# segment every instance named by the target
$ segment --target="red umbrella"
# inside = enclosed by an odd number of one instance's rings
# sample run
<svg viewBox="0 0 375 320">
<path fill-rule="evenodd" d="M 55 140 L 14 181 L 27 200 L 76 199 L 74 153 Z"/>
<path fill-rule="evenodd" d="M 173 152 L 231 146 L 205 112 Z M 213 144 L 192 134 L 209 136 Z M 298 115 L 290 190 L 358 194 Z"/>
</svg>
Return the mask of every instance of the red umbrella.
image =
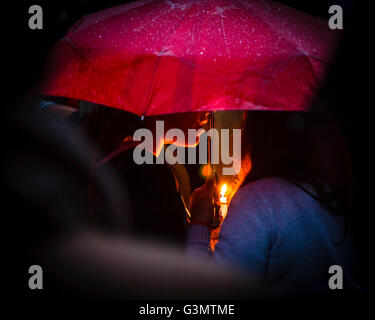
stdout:
<svg viewBox="0 0 375 320">
<path fill-rule="evenodd" d="M 115 7 L 84 17 L 57 44 L 52 53 L 48 81 L 43 89 L 44 94 L 85 100 L 132 112 L 139 115 L 156 115 L 180 112 L 226 110 L 305 110 L 318 85 L 335 47 L 337 36 L 336 32 L 329 29 L 327 21 L 270 1 L 244 0 L 227 1 L 223 0 L 178 1 L 146 0 Z"/>
</svg>

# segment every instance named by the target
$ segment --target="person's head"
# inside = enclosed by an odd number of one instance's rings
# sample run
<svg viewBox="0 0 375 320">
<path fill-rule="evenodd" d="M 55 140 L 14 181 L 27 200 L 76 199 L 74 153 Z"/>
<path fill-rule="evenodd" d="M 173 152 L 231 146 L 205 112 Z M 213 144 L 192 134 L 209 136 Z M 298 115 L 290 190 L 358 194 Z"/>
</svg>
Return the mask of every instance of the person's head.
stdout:
<svg viewBox="0 0 375 320">
<path fill-rule="evenodd" d="M 317 199 L 322 206 L 334 214 L 343 215 L 350 209 L 352 198 L 352 176 L 350 158 L 344 139 L 338 127 L 330 116 L 324 112 L 275 112 L 251 111 L 248 115 L 248 121 L 245 130 L 245 144 L 250 151 L 251 165 L 251 170 L 246 179 L 246 183 L 266 177 L 282 177 L 298 184 L 308 184 L 314 188 L 317 195 Z"/>
</svg>

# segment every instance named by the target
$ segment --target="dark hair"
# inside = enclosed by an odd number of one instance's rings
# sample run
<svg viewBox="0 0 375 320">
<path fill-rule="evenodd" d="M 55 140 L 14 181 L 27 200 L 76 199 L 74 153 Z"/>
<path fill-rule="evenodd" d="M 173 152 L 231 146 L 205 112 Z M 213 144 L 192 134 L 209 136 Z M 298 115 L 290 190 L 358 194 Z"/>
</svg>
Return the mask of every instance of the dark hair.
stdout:
<svg viewBox="0 0 375 320">
<path fill-rule="evenodd" d="M 244 184 L 266 177 L 282 177 L 295 184 L 311 195 L 327 210 L 332 214 L 348 216 L 352 205 L 352 177 L 350 157 L 343 137 L 338 127 L 328 113 L 323 110 L 307 112 L 275 112 L 253 111 L 249 112 L 245 132 L 245 143 L 250 149 L 252 168 Z M 300 184 L 308 184 L 314 188 L 315 192 L 311 193 Z"/>
</svg>

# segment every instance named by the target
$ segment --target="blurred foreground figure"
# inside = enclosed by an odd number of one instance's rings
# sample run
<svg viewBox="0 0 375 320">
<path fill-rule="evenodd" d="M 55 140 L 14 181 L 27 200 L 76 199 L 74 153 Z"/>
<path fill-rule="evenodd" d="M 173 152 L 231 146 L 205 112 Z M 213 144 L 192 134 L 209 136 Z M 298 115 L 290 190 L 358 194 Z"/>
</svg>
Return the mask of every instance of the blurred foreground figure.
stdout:
<svg viewBox="0 0 375 320">
<path fill-rule="evenodd" d="M 14 264 L 15 279 L 20 281 L 17 293 L 23 292 L 31 296 L 55 296 L 107 298 L 228 298 L 249 297 L 249 280 L 228 269 L 219 269 L 204 261 L 186 259 L 183 252 L 163 245 L 156 245 L 145 240 L 141 241 L 120 235 L 126 234 L 126 218 L 129 212 L 126 191 L 113 173 L 106 169 L 91 171 L 90 158 L 92 152 L 89 142 L 75 129 L 65 122 L 33 107 L 33 102 L 25 101 L 23 104 L 7 109 L 7 132 L 13 139 L 6 149 L 6 156 L 2 167 L 5 185 L 6 204 L 11 210 L 12 219 L 11 228 L 16 234 L 12 239 L 12 253 Z M 28 268 L 36 264 L 43 268 L 44 290 L 30 290 L 28 286 Z"/>
</svg>

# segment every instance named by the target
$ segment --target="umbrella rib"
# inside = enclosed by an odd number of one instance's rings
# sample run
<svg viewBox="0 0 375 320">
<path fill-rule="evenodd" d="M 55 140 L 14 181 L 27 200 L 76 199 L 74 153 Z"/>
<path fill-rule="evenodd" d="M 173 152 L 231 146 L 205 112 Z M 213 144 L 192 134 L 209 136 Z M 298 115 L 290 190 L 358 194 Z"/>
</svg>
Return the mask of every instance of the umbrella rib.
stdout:
<svg viewBox="0 0 375 320">
<path fill-rule="evenodd" d="M 268 22 L 263 19 L 258 19 L 260 20 L 266 25 L 271 32 L 274 32 L 281 37 L 287 43 L 293 48 L 296 46 L 292 43 L 292 42 L 287 39 L 281 34 L 276 31 L 273 31 L 273 30 Z M 239 3 L 245 10 L 252 11 L 252 10 L 247 2 L 243 0 Z M 269 9 L 269 6 L 264 3 L 264 0 L 263 2 L 268 9 Z M 295 50 L 290 50 L 293 52 L 295 52 Z M 254 12 L 253 13 L 255 16 Z M 244 5 L 245 4 L 247 5 Z"/>
<path fill-rule="evenodd" d="M 221 20 L 222 29 L 223 31 L 224 41 L 226 46 L 226 50 L 228 55 L 229 60 L 231 57 L 230 51 L 227 39 L 225 28 L 223 18 L 224 17 L 220 16 Z"/>
<path fill-rule="evenodd" d="M 154 4 L 156 2 L 160 2 L 160 0 L 152 0 L 147 3 L 144 3 L 138 6 L 133 7 L 127 10 L 125 10 L 121 12 L 107 17 L 99 21 L 101 23 L 102 23 L 108 20 L 116 17 L 125 13 L 127 13 L 140 8 L 143 7 Z M 87 28 L 91 26 L 91 24 L 80 30 L 77 30 L 78 27 L 84 22 L 90 18 L 98 14 L 100 12 L 97 12 L 84 17 L 79 20 L 71 29 L 68 33 L 75 32 L 80 32 Z M 121 7 L 124 5 L 122 4 L 123 5 L 119 5 L 116 7 Z"/>
<path fill-rule="evenodd" d="M 295 50 L 291 50 L 291 52 L 304 54 L 319 62 L 323 64 L 328 64 L 328 62 L 316 56 L 312 55 L 297 48 L 295 43 L 285 38 L 285 36 L 281 34 L 277 30 L 274 30 L 270 24 L 262 18 L 262 22 L 267 25 L 270 30 L 274 32 L 293 48 L 297 49 Z M 252 11 L 252 10 L 249 5 L 245 0 L 244 0 L 240 2 L 240 5 L 246 10 Z M 262 0 L 265 6 L 269 9 L 270 9 L 269 5 L 267 4 L 265 0 Z M 280 4 L 278 5 L 282 6 L 284 5 Z"/>
<path fill-rule="evenodd" d="M 268 10 L 270 10 L 270 6 L 268 5 L 266 0 L 262 0 L 263 3 Z"/>
<path fill-rule="evenodd" d="M 150 86 L 148 91 L 147 94 L 146 100 L 143 113 L 145 115 L 149 110 L 145 110 L 150 107 L 149 106 L 152 99 L 155 84 L 155 80 L 158 67 L 160 62 L 161 56 L 162 55 L 158 55 L 156 59 L 156 60 L 153 72 Z M 166 40 L 165 43 L 167 44 L 169 39 L 174 35 L 177 29 L 181 24 L 188 14 L 192 8 L 196 3 L 196 1 L 194 1 L 190 7 L 181 18 L 174 26 L 174 30 L 169 36 Z M 162 51 L 158 52 L 161 53 L 161 52 Z"/>
<path fill-rule="evenodd" d="M 252 11 L 252 10 L 247 2 L 243 0 L 243 1 L 240 2 L 240 4 L 245 10 Z M 282 34 L 280 34 L 276 31 L 274 32 L 281 37 L 282 37 L 284 41 L 288 43 L 291 47 L 295 47 L 293 43 L 285 38 Z M 269 30 L 273 32 L 273 30 L 268 22 L 263 19 L 258 19 L 260 20 L 267 26 Z M 269 9 L 269 7 L 267 4 L 267 8 Z M 253 15 L 256 16 L 254 13 L 253 11 Z M 262 2 L 266 5 L 264 2 L 264 1 Z"/>
<path fill-rule="evenodd" d="M 186 10 L 185 14 L 177 21 L 173 29 L 173 31 L 174 32 L 170 33 L 165 42 L 167 43 L 172 36 L 175 35 L 177 29 L 181 24 L 190 12 L 193 6 L 196 4 L 197 0 L 195 0 L 191 5 L 188 10 Z"/>
<path fill-rule="evenodd" d="M 71 40 L 67 38 L 63 38 L 63 39 L 59 41 L 63 41 L 68 44 L 81 59 L 87 61 L 90 65 L 92 69 L 98 72 L 102 70 L 99 70 L 83 55 L 79 52 L 79 50 Z M 179 56 L 178 60 L 186 64 L 195 68 L 203 70 L 207 72 L 215 74 L 218 76 L 222 76 L 221 72 L 216 70 L 205 67 L 200 66 L 180 57 Z M 112 68 L 111 70 L 121 69 L 123 66 L 121 65 L 117 68 Z M 235 73 L 241 73 L 239 72 L 232 72 Z M 233 73 L 229 71 L 228 73 Z M 162 56 L 158 56 L 159 58 Z"/>
<path fill-rule="evenodd" d="M 90 66 L 93 70 L 97 71 L 97 70 L 94 66 L 90 61 L 89 59 L 88 59 L 83 55 L 79 52 L 79 50 L 73 42 L 68 38 L 64 38 L 60 41 L 63 41 L 69 45 L 81 60 L 85 60 Z"/>
</svg>

